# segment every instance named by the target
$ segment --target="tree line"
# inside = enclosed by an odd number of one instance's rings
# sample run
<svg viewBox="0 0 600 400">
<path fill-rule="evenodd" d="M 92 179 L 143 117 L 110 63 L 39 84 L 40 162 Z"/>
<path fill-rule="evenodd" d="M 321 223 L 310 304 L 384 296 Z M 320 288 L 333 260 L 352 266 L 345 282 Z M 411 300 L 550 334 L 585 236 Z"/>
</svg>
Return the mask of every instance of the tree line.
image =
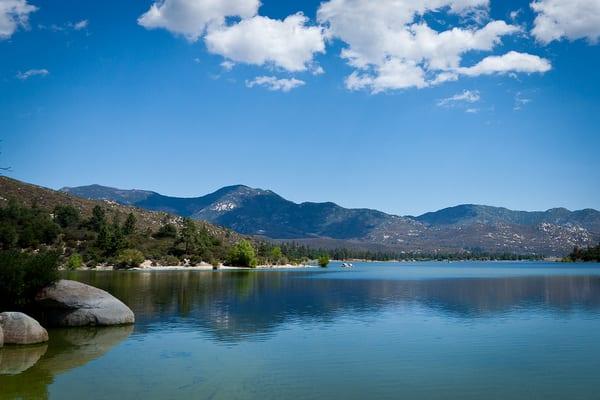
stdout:
<svg viewBox="0 0 600 400">
<path fill-rule="evenodd" d="M 566 257 L 565 261 L 573 261 L 596 262 L 600 262 L 600 243 L 596 246 L 591 246 L 584 249 L 578 248 L 580 247 L 575 247 L 573 251 Z"/>
</svg>

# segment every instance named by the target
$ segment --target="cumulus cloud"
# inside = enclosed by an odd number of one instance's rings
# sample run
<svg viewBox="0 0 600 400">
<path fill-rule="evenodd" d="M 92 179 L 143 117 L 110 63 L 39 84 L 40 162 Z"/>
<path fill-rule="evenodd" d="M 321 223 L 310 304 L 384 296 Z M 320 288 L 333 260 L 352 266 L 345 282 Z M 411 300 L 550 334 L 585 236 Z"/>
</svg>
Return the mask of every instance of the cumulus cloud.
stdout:
<svg viewBox="0 0 600 400">
<path fill-rule="evenodd" d="M 420 0 L 412 1 L 382 0 L 375 2 L 360 0 L 331 0 L 321 4 L 317 14 L 318 21 L 327 27 L 327 35 L 346 43 L 340 55 L 355 69 L 346 80 L 346 85 L 350 90 L 367 89 L 374 93 L 412 87 L 420 88 L 458 79 L 463 70 L 462 59 L 466 53 L 474 51 L 491 51 L 501 43 L 502 37 L 520 32 L 522 28 L 499 20 L 468 27 L 454 27 L 440 31 L 432 29 L 421 17 L 431 12 L 444 12 L 460 16 L 485 13 L 490 3 L 486 0 Z M 475 74 L 475 69 L 467 73 Z"/>
<path fill-rule="evenodd" d="M 596 43 L 600 37 L 600 1 L 596 0 L 538 0 L 531 3 L 531 7 L 537 15 L 534 21 L 534 26 L 532 33 L 536 39 L 543 43 L 547 43 L 564 38 L 573 40 L 585 38 L 591 42 Z"/>
<path fill-rule="evenodd" d="M 317 54 L 325 53 L 327 43 L 337 41 L 343 43 L 340 55 L 354 70 L 345 78 L 345 86 L 351 90 L 366 90 L 373 93 L 410 88 L 422 88 L 456 80 L 463 76 L 544 72 L 552 68 L 549 61 L 534 55 L 510 51 L 505 54 L 484 57 L 470 67 L 463 64 L 463 56 L 495 51 L 504 37 L 522 32 L 522 27 L 499 20 L 490 20 L 488 0 L 325 0 L 318 7 L 316 25 L 301 13 L 290 15 L 281 20 L 259 15 L 260 0 L 156 0 L 150 9 L 139 18 L 139 24 L 149 29 L 162 27 L 193 42 L 202 37 L 209 52 L 220 55 L 224 58 L 223 68 L 227 70 L 237 63 L 273 67 L 292 72 L 309 71 L 316 75 L 323 73 L 323 69 L 314 61 Z M 433 14 L 439 19 L 445 13 L 455 25 L 440 30 L 432 28 L 427 22 Z M 559 0 L 536 0 L 536 4 Z M 513 12 L 510 17 L 516 18 L 519 12 Z"/>
<path fill-rule="evenodd" d="M 259 86 L 266 87 L 268 90 L 275 91 L 289 92 L 293 89 L 304 85 L 306 83 L 304 81 L 293 78 L 288 79 L 282 78 L 277 78 L 273 76 L 259 76 L 250 81 L 246 81 L 246 86 L 250 88 L 255 86 Z"/>
<path fill-rule="evenodd" d="M 390 59 L 375 68 L 374 73 L 360 73 L 356 71 L 346 78 L 346 87 L 351 90 L 356 90 L 368 88 L 375 94 L 388 90 L 394 90 L 415 87 L 419 88 L 427 86 L 425 79 L 424 72 L 421 68 L 413 63 L 401 61 L 397 59 Z"/>
<path fill-rule="evenodd" d="M 440 99 L 437 103 L 438 106 L 450 106 L 457 103 L 475 103 L 481 100 L 479 91 L 475 90 L 471 91 L 472 90 L 463 90 L 463 93 L 458 93 L 448 98 Z"/>
<path fill-rule="evenodd" d="M 32 77 L 37 76 L 45 76 L 49 74 L 49 71 L 46 69 L 31 69 L 24 72 L 20 72 L 20 71 L 16 74 L 16 78 L 22 80 L 26 80 Z"/>
<path fill-rule="evenodd" d="M 512 51 L 500 56 L 488 56 L 473 66 L 460 68 L 459 73 L 469 76 L 474 76 L 496 74 L 504 74 L 516 72 L 527 73 L 543 73 L 551 70 L 551 64 L 548 60 L 535 55 Z"/>
<path fill-rule="evenodd" d="M 307 26 L 308 18 L 299 13 L 280 20 L 260 16 L 244 19 L 235 25 L 221 27 L 208 32 L 205 39 L 208 50 L 213 53 L 218 54 L 232 61 L 257 65 L 271 64 L 289 71 L 304 71 L 312 64 L 314 55 L 325 51 L 325 43 L 321 27 Z"/>
<path fill-rule="evenodd" d="M 182 35 L 191 41 L 195 41 L 202 36 L 209 26 L 219 26 L 224 24 L 226 17 L 234 17 L 247 18 L 256 15 L 260 4 L 259 0 L 230 0 L 226 1 L 212 0 L 159 0 L 152 4 L 149 10 L 137 19 L 140 25 L 148 29 L 163 28 L 173 33 Z"/>
<path fill-rule="evenodd" d="M 15 31 L 20 27 L 28 27 L 29 14 L 37 10 L 35 6 L 28 4 L 26 0 L 0 0 L 0 40 L 10 38 Z"/>
</svg>

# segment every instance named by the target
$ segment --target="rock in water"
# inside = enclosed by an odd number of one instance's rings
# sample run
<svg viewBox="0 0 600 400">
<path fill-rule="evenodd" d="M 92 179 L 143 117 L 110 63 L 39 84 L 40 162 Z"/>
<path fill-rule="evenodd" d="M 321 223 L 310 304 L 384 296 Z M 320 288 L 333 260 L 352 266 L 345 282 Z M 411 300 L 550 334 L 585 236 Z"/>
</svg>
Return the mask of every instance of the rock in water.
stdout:
<svg viewBox="0 0 600 400">
<path fill-rule="evenodd" d="M 135 322 L 135 317 L 130 308 L 107 292 L 102 290 L 79 282 L 67 280 L 59 280 L 59 281 L 41 290 L 36 297 L 37 303 L 42 307 L 47 323 L 52 326 L 70 327 L 95 325 L 100 326 L 131 324 Z"/>
<path fill-rule="evenodd" d="M 0 327 L 3 332 L 4 338 L 4 344 L 17 344 L 21 345 L 41 343 L 48 341 L 48 333 L 36 320 L 22 313 L 16 312 L 4 312 L 0 314 Z"/>
</svg>

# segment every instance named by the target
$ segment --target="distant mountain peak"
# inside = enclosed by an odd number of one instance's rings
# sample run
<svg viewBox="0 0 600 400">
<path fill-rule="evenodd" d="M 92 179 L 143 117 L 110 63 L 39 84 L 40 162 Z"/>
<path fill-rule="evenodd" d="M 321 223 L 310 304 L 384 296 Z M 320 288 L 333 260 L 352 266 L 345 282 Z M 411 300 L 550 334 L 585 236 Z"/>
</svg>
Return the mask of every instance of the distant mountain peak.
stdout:
<svg viewBox="0 0 600 400">
<path fill-rule="evenodd" d="M 582 246 L 594 244 L 600 240 L 600 213 L 595 210 L 570 211 L 564 208 L 555 208 L 545 211 L 528 212 L 477 204 L 461 204 L 414 217 L 395 216 L 371 209 L 346 209 L 332 202 L 305 202 L 298 204 L 283 198 L 273 191 L 238 184 L 223 187 L 205 196 L 185 198 L 165 196 L 151 191 L 119 189 L 98 185 L 61 189 L 80 197 L 111 200 L 124 204 L 157 211 L 163 211 L 210 222 L 230 228 L 241 233 L 265 236 L 277 239 L 291 239 L 319 244 L 350 240 L 355 245 L 381 246 L 412 251 L 477 251 L 551 254 L 566 254 L 574 245 Z"/>
</svg>

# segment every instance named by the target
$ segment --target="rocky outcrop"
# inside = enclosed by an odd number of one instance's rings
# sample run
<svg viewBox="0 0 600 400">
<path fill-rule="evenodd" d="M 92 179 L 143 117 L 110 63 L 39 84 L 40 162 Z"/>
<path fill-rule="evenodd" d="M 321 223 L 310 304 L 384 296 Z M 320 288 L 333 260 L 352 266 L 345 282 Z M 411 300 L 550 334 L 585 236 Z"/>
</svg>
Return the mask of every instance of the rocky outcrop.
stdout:
<svg viewBox="0 0 600 400">
<path fill-rule="evenodd" d="M 4 338 L 4 344 L 17 344 L 21 345 L 42 343 L 48 341 L 48 333 L 36 320 L 22 313 L 16 312 L 4 312 L 0 314 L 0 328 L 3 332 Z"/>
<path fill-rule="evenodd" d="M 42 310 L 46 323 L 51 326 L 71 327 L 80 326 L 102 326 L 131 324 L 135 322 L 134 314 L 126 305 L 105 291 L 79 282 L 67 280 L 59 280 L 59 281 L 41 290 L 36 297 L 36 301 Z"/>
</svg>

